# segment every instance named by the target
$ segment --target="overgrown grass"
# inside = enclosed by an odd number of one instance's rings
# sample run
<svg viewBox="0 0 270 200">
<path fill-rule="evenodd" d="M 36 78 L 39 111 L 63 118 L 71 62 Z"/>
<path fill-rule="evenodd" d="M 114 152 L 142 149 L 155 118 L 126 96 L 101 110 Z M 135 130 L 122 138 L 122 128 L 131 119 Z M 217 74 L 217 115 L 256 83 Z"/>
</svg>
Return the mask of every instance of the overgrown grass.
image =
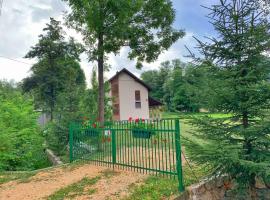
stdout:
<svg viewBox="0 0 270 200">
<path fill-rule="evenodd" d="M 77 182 L 67 186 L 67 187 L 62 188 L 46 198 L 49 200 L 57 200 L 70 199 L 74 199 L 74 197 L 79 196 L 85 194 L 89 195 L 94 193 L 96 191 L 90 188 L 88 191 L 85 191 L 85 188 L 88 186 L 94 185 L 101 177 L 102 176 L 98 176 L 96 177 L 91 179 L 86 177 Z"/>
<path fill-rule="evenodd" d="M 151 176 L 152 177 L 147 178 L 143 184 L 141 185 L 132 185 L 130 188 L 130 192 L 131 194 L 127 197 L 124 199 L 129 200 L 136 200 L 147 199 L 152 200 L 165 199 L 169 197 L 174 194 L 178 193 L 177 186 L 177 181 L 172 179 L 163 178 Z"/>
<path fill-rule="evenodd" d="M 172 196 L 176 196 L 180 194 L 178 190 L 178 183 L 177 179 L 163 178 L 162 178 L 158 176 L 149 176 L 143 184 L 139 185 L 131 185 L 130 189 L 130 195 L 127 197 L 123 199 L 126 200 L 142 200 L 140 199 L 152 200 L 167 199 Z M 206 172 L 203 167 L 193 167 L 192 171 L 186 164 L 183 169 L 184 183 L 185 187 L 197 182 L 200 179 L 206 175 Z"/>
<path fill-rule="evenodd" d="M 15 180 L 19 182 L 28 182 L 32 176 L 33 176 L 37 173 L 35 172 L 0 172 L 0 185 L 6 183 L 10 181 L 14 181 Z"/>
</svg>

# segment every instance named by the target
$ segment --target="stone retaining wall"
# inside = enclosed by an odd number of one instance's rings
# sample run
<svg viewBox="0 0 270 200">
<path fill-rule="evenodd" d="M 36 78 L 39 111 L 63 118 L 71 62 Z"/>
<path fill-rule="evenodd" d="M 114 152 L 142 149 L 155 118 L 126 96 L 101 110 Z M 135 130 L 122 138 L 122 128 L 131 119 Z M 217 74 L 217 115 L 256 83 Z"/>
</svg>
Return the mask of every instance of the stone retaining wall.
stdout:
<svg viewBox="0 0 270 200">
<path fill-rule="evenodd" d="M 175 199 L 178 200 L 251 200 L 250 194 L 251 193 L 247 192 L 240 193 L 235 190 L 234 189 L 236 184 L 232 184 L 234 183 L 226 177 L 221 177 L 223 178 L 214 178 L 210 180 L 205 180 L 197 184 L 192 185 L 186 188 L 186 191 L 177 198 Z M 256 184 L 256 199 L 259 200 L 270 200 L 270 189 L 268 189 L 265 185 L 260 182 L 259 182 L 257 183 Z"/>
<path fill-rule="evenodd" d="M 58 157 L 53 153 L 54 152 L 49 149 L 46 149 L 45 151 L 47 155 L 50 162 L 54 165 L 59 165 L 63 164 L 59 157 Z"/>
</svg>

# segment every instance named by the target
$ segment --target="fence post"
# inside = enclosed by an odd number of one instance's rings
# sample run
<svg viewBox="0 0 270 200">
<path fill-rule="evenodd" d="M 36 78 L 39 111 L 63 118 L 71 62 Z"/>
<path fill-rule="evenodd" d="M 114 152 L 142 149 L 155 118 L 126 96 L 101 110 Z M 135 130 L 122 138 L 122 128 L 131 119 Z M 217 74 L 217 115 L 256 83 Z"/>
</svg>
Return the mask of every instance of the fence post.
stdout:
<svg viewBox="0 0 270 200">
<path fill-rule="evenodd" d="M 113 167 L 114 169 L 114 165 L 116 164 L 116 141 L 115 130 L 111 130 L 112 132 L 112 159 Z"/>
<path fill-rule="evenodd" d="M 71 123 L 69 127 L 69 154 L 70 162 L 73 162 L 73 124 Z"/>
<path fill-rule="evenodd" d="M 180 126 L 179 119 L 175 119 L 175 137 L 176 153 L 176 157 L 177 171 L 177 175 L 179 186 L 178 188 L 180 192 L 182 192 L 184 191 L 183 176 L 182 166 L 181 153 L 181 149 L 180 132 Z"/>
</svg>

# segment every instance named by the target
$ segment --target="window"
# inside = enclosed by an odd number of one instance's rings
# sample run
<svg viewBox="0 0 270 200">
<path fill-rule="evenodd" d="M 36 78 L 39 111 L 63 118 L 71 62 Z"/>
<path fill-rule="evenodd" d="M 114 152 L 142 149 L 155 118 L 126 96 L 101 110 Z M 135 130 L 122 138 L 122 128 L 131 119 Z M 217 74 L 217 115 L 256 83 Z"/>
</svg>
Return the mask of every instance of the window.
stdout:
<svg viewBox="0 0 270 200">
<path fill-rule="evenodd" d="M 117 95 L 118 95 L 119 92 L 118 83 L 113 83 L 115 84 L 112 84 L 111 88 L 112 86 L 112 94 Z"/>
<path fill-rule="evenodd" d="M 113 114 L 115 115 L 119 115 L 119 104 L 114 104 L 113 107 Z"/>
<path fill-rule="evenodd" d="M 137 90 L 135 92 L 135 108 L 141 108 L 141 99 L 140 92 L 141 91 Z"/>
</svg>

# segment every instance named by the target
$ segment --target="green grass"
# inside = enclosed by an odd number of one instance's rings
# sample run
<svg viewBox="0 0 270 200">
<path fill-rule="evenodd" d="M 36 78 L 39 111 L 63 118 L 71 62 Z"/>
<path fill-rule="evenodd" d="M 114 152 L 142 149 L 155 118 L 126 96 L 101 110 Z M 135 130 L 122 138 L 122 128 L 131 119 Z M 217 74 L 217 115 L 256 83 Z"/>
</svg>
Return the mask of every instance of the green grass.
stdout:
<svg viewBox="0 0 270 200">
<path fill-rule="evenodd" d="M 14 181 L 15 180 L 19 182 L 27 182 L 31 180 L 29 179 L 37 173 L 35 172 L 0 172 L 0 185 L 6 183 L 10 181 Z"/>
<path fill-rule="evenodd" d="M 139 200 L 143 199 L 146 200 L 150 200 L 167 199 L 172 196 L 176 196 L 180 194 L 178 190 L 178 182 L 176 179 L 164 178 L 157 176 L 149 176 L 143 184 L 139 185 L 131 185 L 129 189 L 130 195 L 123 200 Z M 198 179 L 200 179 L 206 175 L 206 172 L 203 167 L 199 168 L 200 167 L 193 167 L 192 171 L 187 165 L 183 167 L 184 183 L 185 187 L 186 187 L 194 183 L 198 182 Z"/>
<path fill-rule="evenodd" d="M 98 176 L 96 177 L 91 179 L 86 177 L 77 182 L 67 186 L 67 187 L 62 188 L 54 193 L 48 197 L 46 198 L 49 200 L 57 200 L 70 199 L 74 199 L 74 197 L 79 196 L 85 194 L 92 194 L 96 191 L 90 188 L 88 191 L 85 191 L 85 188 L 88 186 L 94 185 L 101 177 L 102 176 Z"/>
<path fill-rule="evenodd" d="M 147 178 L 143 185 L 132 185 L 130 188 L 131 195 L 124 199 L 129 200 L 139 200 L 143 199 L 145 200 L 152 199 L 154 200 L 167 198 L 174 194 L 178 193 L 177 186 L 177 181 L 170 179 L 163 178 L 151 176 L 152 177 Z"/>
<path fill-rule="evenodd" d="M 217 119 L 217 118 L 221 118 L 230 117 L 231 115 L 232 114 L 218 113 L 192 113 L 178 112 L 180 113 L 172 112 L 164 112 L 162 115 L 163 118 L 174 118 L 185 119 L 189 119 L 193 117 L 200 117 L 209 116 L 209 117 Z"/>
<path fill-rule="evenodd" d="M 193 134 L 192 136 L 192 132 L 196 131 L 196 127 L 195 127 L 190 123 L 192 118 L 196 117 L 204 117 L 206 116 L 217 119 L 224 118 L 226 118 L 232 116 L 231 114 L 219 113 L 184 113 L 168 112 L 164 112 L 162 115 L 163 118 L 178 118 L 180 119 L 181 135 L 184 139 L 185 138 L 192 140 L 197 140 L 198 142 L 198 138 L 196 138 Z M 203 143 L 205 141 L 199 141 Z"/>
<path fill-rule="evenodd" d="M 60 189 L 51 195 L 47 197 L 47 200 L 58 200 L 69 199 L 73 199 L 77 196 L 86 195 L 91 195 L 95 193 L 96 191 L 96 189 L 92 188 L 86 188 L 89 187 L 97 183 L 102 177 L 106 178 L 110 178 L 115 175 L 119 173 L 109 169 L 101 172 L 102 175 L 89 179 L 91 178 L 86 177 L 77 182 Z"/>
</svg>

